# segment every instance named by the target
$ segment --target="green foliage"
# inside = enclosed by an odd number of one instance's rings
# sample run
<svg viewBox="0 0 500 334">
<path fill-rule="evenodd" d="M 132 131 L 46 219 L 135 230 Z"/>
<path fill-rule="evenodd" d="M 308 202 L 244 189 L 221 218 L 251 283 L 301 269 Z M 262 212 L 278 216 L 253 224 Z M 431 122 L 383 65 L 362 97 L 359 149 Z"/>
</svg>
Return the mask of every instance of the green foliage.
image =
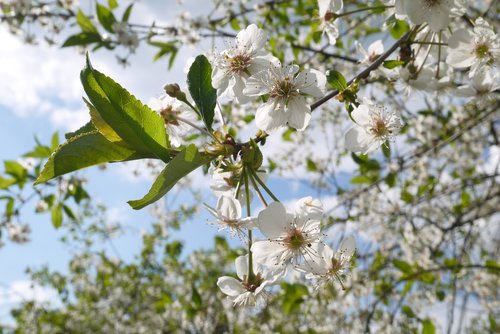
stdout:
<svg viewBox="0 0 500 334">
<path fill-rule="evenodd" d="M 396 60 L 388 60 L 383 62 L 383 67 L 387 68 L 388 69 L 393 69 L 400 66 L 402 66 L 406 63 L 404 61 Z"/>
<path fill-rule="evenodd" d="M 189 70 L 187 78 L 187 83 L 190 94 L 196 104 L 198 113 L 208 130 L 211 130 L 213 121 L 217 97 L 217 92 L 213 87 L 211 78 L 212 72 L 212 68 L 210 63 L 206 57 L 202 55 L 198 55 Z"/>
<path fill-rule="evenodd" d="M 110 78 L 99 72 L 93 69 L 87 57 L 87 65 L 81 73 L 81 81 L 90 101 L 97 112 L 104 122 L 132 149 L 144 155 L 150 156 L 154 156 L 166 162 L 170 160 L 169 150 L 170 146 L 164 126 L 164 122 L 160 115 L 149 108 L 138 100 L 125 89 Z M 106 136 L 106 132 L 101 134 Z"/>
<path fill-rule="evenodd" d="M 429 319 L 425 319 L 422 324 L 423 324 L 422 330 L 422 334 L 435 334 L 436 332 L 435 326 L 434 326 L 433 322 Z"/>
<path fill-rule="evenodd" d="M 153 184 L 150 190 L 142 199 L 130 201 L 128 202 L 133 209 L 140 209 L 158 200 L 162 197 L 181 179 L 199 167 L 209 162 L 213 158 L 202 153 L 199 153 L 195 145 L 190 145 L 175 156 L 166 166 Z"/>
<path fill-rule="evenodd" d="M 114 15 L 110 9 L 98 3 L 96 3 L 96 11 L 98 20 L 102 26 L 105 30 L 111 33 L 114 33 L 113 26 L 113 24 L 117 22 L 117 21 Z"/>
<path fill-rule="evenodd" d="M 327 80 L 329 84 L 332 88 L 336 89 L 342 92 L 343 91 L 347 89 L 347 82 L 344 76 L 339 72 L 335 70 L 329 70 L 327 73 Z"/>
</svg>

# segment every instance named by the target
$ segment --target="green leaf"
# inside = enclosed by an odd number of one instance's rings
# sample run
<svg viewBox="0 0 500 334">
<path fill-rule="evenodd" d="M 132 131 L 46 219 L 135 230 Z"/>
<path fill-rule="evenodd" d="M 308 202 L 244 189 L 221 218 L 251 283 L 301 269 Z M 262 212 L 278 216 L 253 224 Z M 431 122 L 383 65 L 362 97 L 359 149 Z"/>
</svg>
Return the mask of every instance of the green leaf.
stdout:
<svg viewBox="0 0 500 334">
<path fill-rule="evenodd" d="M 211 79 L 212 71 L 211 65 L 206 57 L 202 55 L 198 55 L 189 70 L 187 78 L 187 83 L 189 91 L 199 110 L 198 111 L 199 115 L 209 131 L 212 127 L 214 113 L 217 97 L 216 90 L 213 88 Z"/>
<path fill-rule="evenodd" d="M 51 142 L 51 149 L 54 150 L 59 146 L 59 135 L 57 131 L 52 135 Z"/>
<path fill-rule="evenodd" d="M 108 5 L 111 10 L 112 10 L 118 7 L 118 3 L 117 0 L 108 0 Z"/>
<path fill-rule="evenodd" d="M 407 305 L 403 305 L 401 309 L 402 313 L 403 313 L 410 318 L 414 318 L 416 315 L 413 311 L 411 307 Z"/>
<path fill-rule="evenodd" d="M 52 153 L 52 149 L 44 145 L 38 145 L 31 151 L 23 155 L 23 157 L 42 158 L 47 158 Z"/>
<path fill-rule="evenodd" d="M 79 25 L 83 32 L 89 33 L 93 33 L 97 34 L 98 32 L 97 28 L 94 25 L 88 16 L 85 15 L 81 10 L 82 9 L 78 9 L 76 17 L 77 24 Z"/>
<path fill-rule="evenodd" d="M 123 14 L 122 18 L 122 22 L 128 22 L 131 12 L 133 8 L 134 3 L 131 3 L 126 9 Z"/>
<path fill-rule="evenodd" d="M 0 177 L 0 189 L 6 189 L 10 187 L 12 185 L 16 183 L 16 180 L 14 179 L 8 179 L 1 176 Z"/>
<path fill-rule="evenodd" d="M 68 47 L 82 45 L 86 45 L 94 43 L 101 42 L 101 36 L 97 33 L 82 32 L 68 37 L 66 40 L 63 44 L 62 47 Z"/>
<path fill-rule="evenodd" d="M 105 124 L 108 124 L 117 135 L 134 150 L 143 154 L 159 158 L 166 162 L 170 160 L 168 139 L 164 125 L 164 121 L 161 116 L 139 101 L 125 89 L 113 80 L 105 75 L 93 69 L 87 56 L 87 66 L 81 73 L 81 80 L 91 103 L 102 119 Z"/>
<path fill-rule="evenodd" d="M 77 130 L 73 132 L 66 133 L 65 135 L 65 139 L 68 140 L 74 137 L 87 133 L 94 132 L 97 130 L 93 123 L 91 122 L 89 122 Z"/>
<path fill-rule="evenodd" d="M 436 293 L 436 297 L 437 297 L 439 301 L 443 301 L 446 295 L 445 291 L 441 290 L 437 290 Z"/>
<path fill-rule="evenodd" d="M 392 37 L 397 40 L 401 38 L 407 31 L 409 31 L 410 26 L 409 25 L 406 21 L 402 20 L 395 20 L 395 21 L 393 25 L 389 30 Z"/>
<path fill-rule="evenodd" d="M 412 266 L 407 262 L 403 260 L 395 259 L 393 261 L 393 265 L 402 272 L 408 274 L 412 272 Z"/>
<path fill-rule="evenodd" d="M 333 70 L 329 70 L 327 74 L 327 80 L 331 87 L 332 87 L 340 91 L 343 91 L 347 89 L 347 82 L 345 78 L 340 72 Z"/>
<path fill-rule="evenodd" d="M 114 23 L 116 23 L 116 19 L 110 9 L 98 3 L 96 5 L 96 10 L 98 21 L 100 22 L 104 29 L 111 33 L 114 33 L 113 26 Z"/>
<path fill-rule="evenodd" d="M 21 164 L 16 161 L 4 161 L 4 163 L 5 173 L 14 177 L 18 182 L 20 181 L 24 181 L 27 175 L 27 171 Z"/>
<path fill-rule="evenodd" d="M 143 158 L 152 158 L 153 156 L 148 156 L 115 144 L 109 141 L 97 131 L 96 131 L 75 136 L 59 147 L 49 158 L 38 178 L 34 184 L 45 182 L 55 177 L 84 168 L 103 163 L 119 161 L 125 161 Z"/>
<path fill-rule="evenodd" d="M 52 223 L 54 227 L 54 228 L 58 229 L 62 224 L 62 215 L 61 206 L 59 205 L 57 205 L 53 207 L 51 213 Z"/>
<path fill-rule="evenodd" d="M 353 184 L 359 184 L 372 183 L 372 180 L 368 177 L 363 175 L 359 175 L 352 178 L 351 178 L 350 182 Z"/>
<path fill-rule="evenodd" d="M 392 172 L 388 173 L 385 179 L 386 184 L 391 188 L 393 188 L 396 184 L 397 180 L 396 175 L 397 177 L 396 173 Z"/>
<path fill-rule="evenodd" d="M 317 171 L 318 169 L 317 165 L 316 164 L 314 161 L 308 158 L 306 161 L 307 170 L 313 172 Z"/>
<path fill-rule="evenodd" d="M 382 151 L 384 156 L 389 159 L 391 156 L 390 142 L 389 141 L 385 141 L 384 144 L 381 145 Z"/>
<path fill-rule="evenodd" d="M 425 319 L 423 322 L 422 334 L 435 334 L 435 327 L 433 323 L 430 319 Z"/>
<path fill-rule="evenodd" d="M 383 66 L 388 69 L 393 69 L 399 66 L 401 66 L 405 64 L 405 62 L 404 61 L 396 60 L 387 60 L 383 62 Z"/>
<path fill-rule="evenodd" d="M 129 205 L 136 210 L 144 207 L 160 199 L 181 179 L 199 167 L 209 162 L 213 158 L 203 155 L 198 152 L 196 147 L 192 144 L 176 155 L 166 166 L 155 181 L 147 194 L 142 199 L 129 201 Z"/>
</svg>

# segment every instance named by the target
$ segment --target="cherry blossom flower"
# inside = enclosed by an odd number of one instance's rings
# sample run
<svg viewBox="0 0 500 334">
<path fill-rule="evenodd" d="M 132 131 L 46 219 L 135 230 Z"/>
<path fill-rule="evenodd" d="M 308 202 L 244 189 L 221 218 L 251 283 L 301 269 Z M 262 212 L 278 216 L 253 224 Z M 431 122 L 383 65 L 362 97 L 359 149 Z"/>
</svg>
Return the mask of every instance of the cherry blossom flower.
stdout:
<svg viewBox="0 0 500 334">
<path fill-rule="evenodd" d="M 322 73 L 314 69 L 306 70 L 299 72 L 299 66 L 294 64 L 284 68 L 278 67 L 273 67 L 268 70 L 262 71 L 251 77 L 248 81 L 243 93 L 249 96 L 258 96 L 269 94 L 269 99 L 257 109 L 255 117 L 256 123 L 259 128 L 264 131 L 271 131 L 287 124 L 292 127 L 300 131 L 304 130 L 307 126 L 311 118 L 311 114 L 310 106 L 307 104 L 305 96 L 321 97 L 325 94 L 326 76 Z"/>
<path fill-rule="evenodd" d="M 449 39 L 448 44 L 451 49 L 445 61 L 452 67 L 460 69 L 470 67 L 470 77 L 474 76 L 477 71 L 491 69 L 499 63 L 500 59 L 500 40 L 498 34 L 496 34 L 488 23 L 483 18 L 477 18 L 473 32 L 467 29 L 460 29 L 455 31 Z"/>
<path fill-rule="evenodd" d="M 190 124 L 196 123 L 198 119 L 197 115 L 186 105 L 180 101 L 165 94 L 164 94 L 159 97 L 150 99 L 148 106 L 152 109 L 160 113 L 164 120 L 167 134 L 168 134 L 171 145 L 178 147 L 182 144 L 181 138 L 192 128 Z"/>
<path fill-rule="evenodd" d="M 26 243 L 30 241 L 29 236 L 31 232 L 31 230 L 29 226 L 25 224 L 13 223 L 9 222 L 8 224 L 7 222 L 7 230 L 9 239 L 14 242 L 19 243 Z"/>
<path fill-rule="evenodd" d="M 320 200 L 314 199 L 310 196 L 302 198 L 297 201 L 295 207 L 295 213 L 298 217 L 307 218 L 315 220 L 321 220 L 323 215 L 323 205 Z"/>
<path fill-rule="evenodd" d="M 112 27 L 113 31 L 116 35 L 118 43 L 125 47 L 129 49 L 133 54 L 139 45 L 139 39 L 137 34 L 131 30 L 126 22 L 115 22 Z"/>
<path fill-rule="evenodd" d="M 324 34 L 326 34 L 328 38 L 331 45 L 334 45 L 339 35 L 339 30 L 335 23 L 335 16 L 343 7 L 343 0 L 318 0 L 320 27 Z"/>
<path fill-rule="evenodd" d="M 254 255 L 255 260 L 269 267 L 274 267 L 285 266 L 292 263 L 297 264 L 303 261 L 310 261 L 316 254 L 311 250 L 312 244 L 319 242 L 320 234 L 320 221 L 309 217 L 299 217 L 295 215 L 287 213 L 285 207 L 280 202 L 273 202 L 269 206 L 259 213 L 257 223 L 260 230 L 268 240 L 258 241 L 253 244 L 251 249 Z"/>
<path fill-rule="evenodd" d="M 261 299 L 267 299 L 271 294 L 264 289 L 273 284 L 282 276 L 279 272 L 275 271 L 265 270 L 261 265 L 254 261 L 253 262 L 253 276 L 249 278 L 248 265 L 248 255 L 238 257 L 235 261 L 236 272 L 240 280 L 227 276 L 225 276 L 218 278 L 217 284 L 221 291 L 229 297 L 233 302 L 233 306 L 254 306 Z"/>
<path fill-rule="evenodd" d="M 215 57 L 213 62 L 212 81 L 213 87 L 217 89 L 218 96 L 224 96 L 230 98 L 234 98 L 239 104 L 248 102 L 250 98 L 242 93 L 250 76 L 268 68 L 273 65 L 279 65 L 279 60 L 270 53 L 264 50 L 267 37 L 266 32 L 252 24 L 238 33 L 236 39 L 236 45 L 232 48 L 224 51 Z"/>
<path fill-rule="evenodd" d="M 482 97 L 486 98 L 489 97 L 490 93 L 496 90 L 500 89 L 500 82 L 498 73 L 492 74 L 488 71 L 479 71 L 476 75 L 472 77 L 470 82 L 468 84 L 457 87 L 456 93 L 458 96 L 471 97 Z"/>
<path fill-rule="evenodd" d="M 345 133 L 345 145 L 347 149 L 354 152 L 369 153 L 379 148 L 381 144 L 387 140 L 391 140 L 393 136 L 398 133 L 402 125 L 398 113 L 393 111 L 389 111 L 383 106 L 372 104 L 370 100 L 365 99 L 361 105 L 354 109 L 351 115 L 356 124 Z"/>
<path fill-rule="evenodd" d="M 211 223 L 215 225 L 219 225 L 219 229 L 220 231 L 228 229 L 232 238 L 236 235 L 241 237 L 245 235 L 244 230 L 249 229 L 253 227 L 253 219 L 250 217 L 242 219 L 242 211 L 240 202 L 234 198 L 223 194 L 218 200 L 217 205 L 215 209 L 205 204 L 204 205 L 209 212 L 218 220 Z"/>
<path fill-rule="evenodd" d="M 355 41 L 356 48 L 358 52 L 362 54 L 364 58 L 360 61 L 360 64 L 370 64 L 377 60 L 378 57 L 384 53 L 384 46 L 381 40 L 377 40 L 372 43 L 369 46 L 367 50 L 362 46 L 362 44 L 357 41 Z"/>
<path fill-rule="evenodd" d="M 406 15 L 415 24 L 419 24 L 428 23 L 429 27 L 432 31 L 437 32 L 447 27 L 450 21 L 451 14 L 457 7 L 455 0 L 396 0 L 395 7 L 397 16 Z"/>
<path fill-rule="evenodd" d="M 343 240 L 338 251 L 334 253 L 334 251 L 328 246 L 322 243 L 315 244 L 319 256 L 314 259 L 314 261 L 308 262 L 300 266 L 300 269 L 309 273 L 306 276 L 307 279 L 314 279 L 318 280 L 318 283 L 323 284 L 338 281 L 344 290 L 345 289 L 344 284 L 345 275 L 349 268 L 349 265 L 355 251 L 355 239 L 352 235 Z"/>
</svg>

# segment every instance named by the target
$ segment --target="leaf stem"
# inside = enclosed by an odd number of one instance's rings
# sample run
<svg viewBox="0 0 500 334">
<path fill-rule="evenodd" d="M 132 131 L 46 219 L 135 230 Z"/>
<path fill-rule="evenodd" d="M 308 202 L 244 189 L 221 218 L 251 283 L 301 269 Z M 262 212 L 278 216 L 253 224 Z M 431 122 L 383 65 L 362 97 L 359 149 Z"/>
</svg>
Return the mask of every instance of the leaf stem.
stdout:
<svg viewBox="0 0 500 334">
<path fill-rule="evenodd" d="M 258 176 L 256 172 L 253 170 L 251 170 L 252 175 L 254 178 L 260 185 L 269 195 L 274 201 L 279 202 L 280 202 L 279 200 L 265 184 Z"/>
</svg>

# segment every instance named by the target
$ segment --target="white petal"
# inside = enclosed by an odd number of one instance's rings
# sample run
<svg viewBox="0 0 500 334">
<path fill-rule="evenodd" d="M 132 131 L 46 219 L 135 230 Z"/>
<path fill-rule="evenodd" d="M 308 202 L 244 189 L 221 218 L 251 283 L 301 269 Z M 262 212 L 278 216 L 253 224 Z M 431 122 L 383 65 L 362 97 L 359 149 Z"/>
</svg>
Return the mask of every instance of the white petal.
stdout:
<svg viewBox="0 0 500 334">
<path fill-rule="evenodd" d="M 354 235 L 353 237 L 352 235 L 345 238 L 344 239 L 341 244 L 339 250 L 345 258 L 350 258 L 353 256 L 356 247 Z"/>
<path fill-rule="evenodd" d="M 355 152 L 365 152 L 369 147 L 373 140 L 373 137 L 367 134 L 362 127 L 358 126 L 354 126 L 347 131 L 345 135 L 345 148 L 350 151 Z"/>
<path fill-rule="evenodd" d="M 234 198 L 229 196 L 224 195 L 219 198 L 217 206 L 217 211 L 224 217 L 228 220 L 239 220 L 241 217 L 241 205 L 239 201 Z"/>
<path fill-rule="evenodd" d="M 258 128 L 264 131 L 269 132 L 275 130 L 280 127 L 285 125 L 288 119 L 288 115 L 278 106 L 276 102 L 270 99 L 268 102 L 262 105 L 257 109 L 255 117 L 256 124 Z"/>
<path fill-rule="evenodd" d="M 244 255 L 246 256 L 240 256 L 236 258 L 235 262 L 236 272 L 238 276 L 241 280 L 244 280 L 245 277 L 248 276 L 248 255 Z"/>
<path fill-rule="evenodd" d="M 296 81 L 301 83 L 299 90 L 301 94 L 306 94 L 315 97 L 319 98 L 324 96 L 326 88 L 326 84 L 327 80 L 326 76 L 322 72 L 312 69 L 303 71 L 297 75 Z"/>
<path fill-rule="evenodd" d="M 254 256 L 254 261 L 257 261 L 260 265 L 269 267 L 273 268 L 278 266 L 283 265 L 286 258 L 284 258 L 284 254 L 286 250 L 283 246 L 276 242 L 266 241 L 257 241 L 252 244 L 251 250 Z"/>
<path fill-rule="evenodd" d="M 368 126 L 371 122 L 370 110 L 369 106 L 365 104 L 361 104 L 356 108 L 352 111 L 351 116 L 357 124 L 358 124 L 363 127 L 364 127 Z"/>
<path fill-rule="evenodd" d="M 246 291 L 242 286 L 241 282 L 232 277 L 226 276 L 222 276 L 224 277 L 219 277 L 217 281 L 217 285 L 221 290 L 224 294 L 229 295 L 227 296 L 235 297 L 245 292 Z"/>
<path fill-rule="evenodd" d="M 266 237 L 270 239 L 274 239 L 279 237 L 285 233 L 285 229 L 287 226 L 286 214 L 286 210 L 282 203 L 276 202 L 272 202 L 268 207 L 261 211 L 258 215 L 258 220 L 259 228 Z"/>
<path fill-rule="evenodd" d="M 288 120 L 288 125 L 293 128 L 297 129 L 299 131 L 303 131 L 308 125 L 311 118 L 310 107 L 307 103 L 304 97 L 300 96 L 294 98 L 288 102 L 287 108 Z"/>
</svg>

